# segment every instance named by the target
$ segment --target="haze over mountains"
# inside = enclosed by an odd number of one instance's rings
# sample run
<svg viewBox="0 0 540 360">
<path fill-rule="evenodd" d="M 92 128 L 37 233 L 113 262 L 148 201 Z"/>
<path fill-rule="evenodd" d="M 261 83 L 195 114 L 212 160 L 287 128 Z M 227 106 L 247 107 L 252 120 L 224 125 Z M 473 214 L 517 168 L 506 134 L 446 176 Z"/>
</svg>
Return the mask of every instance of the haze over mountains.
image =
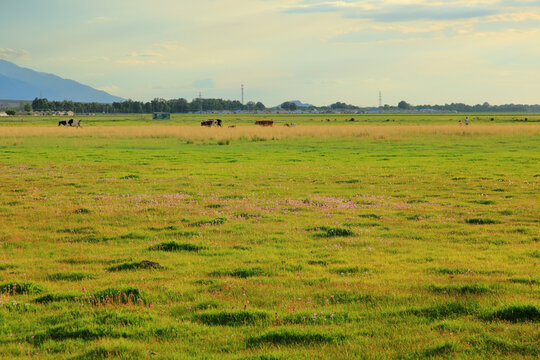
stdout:
<svg viewBox="0 0 540 360">
<path fill-rule="evenodd" d="M 111 103 L 125 100 L 123 98 L 111 95 L 104 91 L 98 90 L 70 79 L 64 79 L 55 75 L 39 72 L 26 68 L 22 68 L 11 62 L 0 59 L 0 99 L 19 100 L 32 100 L 41 97 L 56 101 L 69 100 L 77 102 L 88 102 Z"/>
</svg>

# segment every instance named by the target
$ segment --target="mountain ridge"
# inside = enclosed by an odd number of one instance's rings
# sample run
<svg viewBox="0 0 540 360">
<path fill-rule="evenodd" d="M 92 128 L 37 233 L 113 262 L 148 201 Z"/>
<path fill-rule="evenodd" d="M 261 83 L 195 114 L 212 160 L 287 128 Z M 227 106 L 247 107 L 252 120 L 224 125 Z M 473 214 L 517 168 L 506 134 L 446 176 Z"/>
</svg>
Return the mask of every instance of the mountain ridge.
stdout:
<svg viewBox="0 0 540 360">
<path fill-rule="evenodd" d="M 46 98 L 51 101 L 58 101 L 69 100 L 77 102 L 89 102 L 108 103 L 124 101 L 125 99 L 91 87 L 71 79 L 65 79 L 53 74 L 40 72 L 19 66 L 6 60 L 0 59 L 0 99 L 19 100 L 32 100 L 39 97 Z"/>
</svg>

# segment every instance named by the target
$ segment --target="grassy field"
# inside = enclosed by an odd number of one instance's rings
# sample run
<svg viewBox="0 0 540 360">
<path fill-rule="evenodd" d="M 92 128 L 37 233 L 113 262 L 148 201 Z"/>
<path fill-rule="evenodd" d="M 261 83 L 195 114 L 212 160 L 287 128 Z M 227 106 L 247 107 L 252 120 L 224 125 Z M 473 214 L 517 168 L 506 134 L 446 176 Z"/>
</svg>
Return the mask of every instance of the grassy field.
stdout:
<svg viewBox="0 0 540 360">
<path fill-rule="evenodd" d="M 171 122 L 152 122 L 148 116 L 83 116 L 83 129 L 57 128 L 58 119 L 21 117 L 0 122 L 0 358 L 83 359 L 482 359 L 537 359 L 539 355 L 540 292 L 539 247 L 540 116 L 506 115 L 471 117 L 471 126 L 457 126 L 460 115 L 393 116 L 343 116 L 271 116 L 277 123 L 298 122 L 297 128 L 249 126 L 257 116 L 214 116 L 239 125 L 237 129 L 200 129 L 201 115 L 174 115 Z"/>
</svg>

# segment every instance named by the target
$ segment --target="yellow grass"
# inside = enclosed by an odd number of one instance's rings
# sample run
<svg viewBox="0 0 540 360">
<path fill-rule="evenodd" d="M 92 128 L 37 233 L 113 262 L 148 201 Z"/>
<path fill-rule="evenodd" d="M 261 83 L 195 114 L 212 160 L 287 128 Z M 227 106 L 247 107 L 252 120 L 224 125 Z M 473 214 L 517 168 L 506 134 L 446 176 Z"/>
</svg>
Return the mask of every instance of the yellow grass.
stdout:
<svg viewBox="0 0 540 360">
<path fill-rule="evenodd" d="M 398 139 L 404 136 L 450 135 L 450 136 L 483 135 L 509 136 L 528 135 L 540 135 L 540 125 L 534 124 L 483 124 L 464 126 L 444 124 L 414 125 L 323 125 L 299 126 L 292 128 L 281 126 L 270 127 L 246 126 L 240 126 L 236 128 L 209 128 L 194 126 L 154 126 L 150 125 L 138 126 L 95 126 L 78 129 L 55 127 L 20 126 L 12 127 L 0 127 L 0 138 L 35 137 L 46 136 L 112 138 L 176 138 L 184 140 L 220 140 L 246 138 L 279 139 L 309 137 L 322 138 L 361 137 L 370 137 L 376 139 Z"/>
</svg>

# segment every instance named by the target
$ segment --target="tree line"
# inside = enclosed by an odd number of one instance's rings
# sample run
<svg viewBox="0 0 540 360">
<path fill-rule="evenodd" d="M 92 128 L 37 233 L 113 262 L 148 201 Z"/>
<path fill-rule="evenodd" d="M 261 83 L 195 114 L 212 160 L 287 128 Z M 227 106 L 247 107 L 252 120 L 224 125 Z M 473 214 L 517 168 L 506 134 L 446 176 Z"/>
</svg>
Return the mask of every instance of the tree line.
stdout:
<svg viewBox="0 0 540 360">
<path fill-rule="evenodd" d="M 250 111 L 263 110 L 267 107 L 261 102 L 250 102 L 243 104 L 239 101 L 235 100 L 213 99 L 194 99 L 190 102 L 183 98 L 166 100 L 161 98 L 157 98 L 148 102 L 144 102 L 129 100 L 107 104 L 93 102 L 87 103 L 68 101 L 50 101 L 46 99 L 35 98 L 32 103 L 30 110 L 37 111 L 72 111 L 76 113 L 147 113 L 160 112 L 185 113 L 203 111 L 227 111 L 246 110 Z"/>
<path fill-rule="evenodd" d="M 249 102 L 244 104 L 236 100 L 212 99 L 202 99 L 198 98 L 188 101 L 182 98 L 166 100 L 161 98 L 157 98 L 147 102 L 128 100 L 121 102 L 115 102 L 111 104 L 95 103 L 87 103 L 68 101 L 52 101 L 36 98 L 32 103 L 24 105 L 24 111 L 72 111 L 76 113 L 148 113 L 159 112 L 182 113 L 205 111 L 259 111 L 267 109 L 262 102 Z M 362 107 L 339 102 L 326 106 L 299 107 L 293 102 L 284 102 L 278 107 L 290 111 L 302 110 L 331 111 L 358 111 L 378 109 L 385 111 L 407 110 L 411 111 L 425 109 L 430 109 L 438 111 L 444 111 L 465 113 L 498 112 L 512 113 L 521 112 L 540 112 L 540 105 L 515 104 L 493 105 L 486 102 L 482 104 L 470 105 L 462 103 L 455 103 L 440 105 L 412 105 L 403 100 L 395 106 L 387 105 L 373 108 Z"/>
</svg>

